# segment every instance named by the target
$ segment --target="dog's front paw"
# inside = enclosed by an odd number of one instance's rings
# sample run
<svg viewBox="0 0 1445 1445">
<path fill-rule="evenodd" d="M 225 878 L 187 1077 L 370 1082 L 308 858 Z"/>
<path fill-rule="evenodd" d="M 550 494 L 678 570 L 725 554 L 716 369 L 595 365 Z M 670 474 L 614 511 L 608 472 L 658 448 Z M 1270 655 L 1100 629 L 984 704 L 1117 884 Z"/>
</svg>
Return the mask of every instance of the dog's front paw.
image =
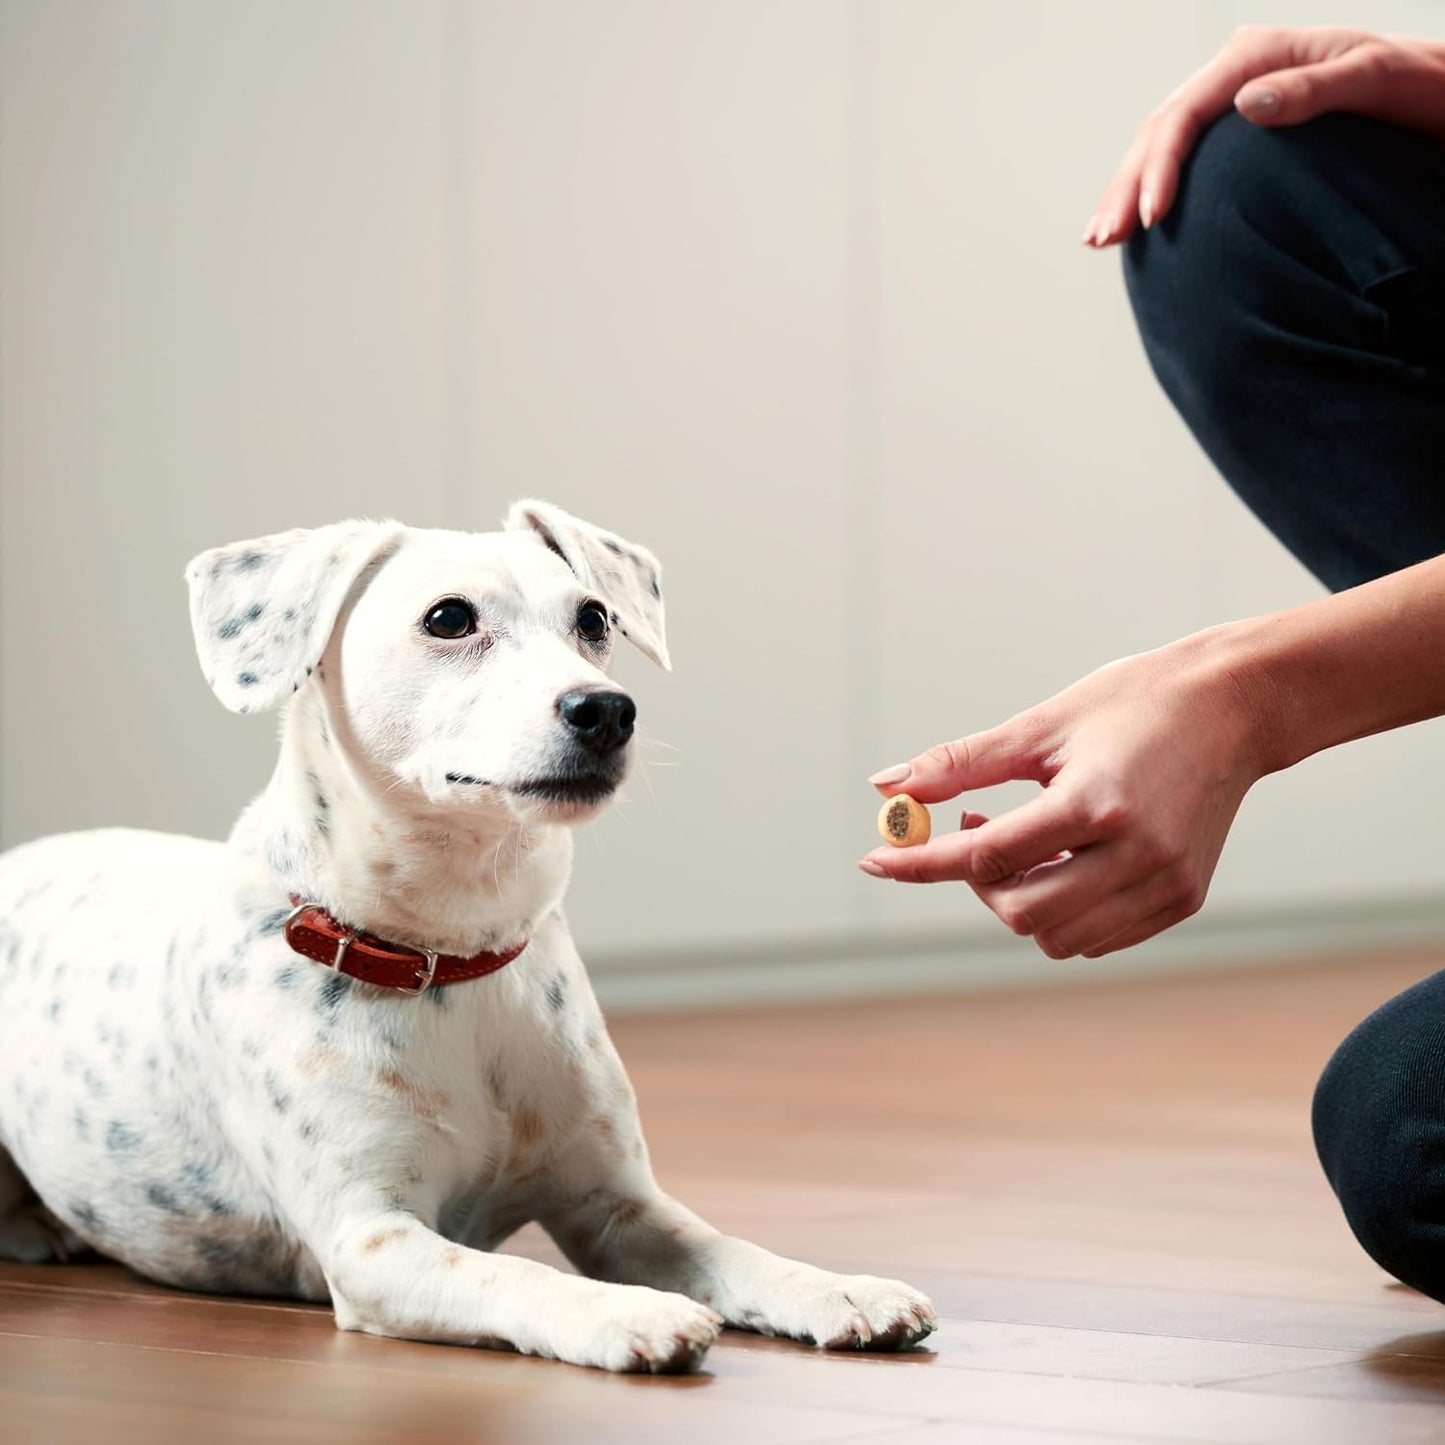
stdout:
<svg viewBox="0 0 1445 1445">
<path fill-rule="evenodd" d="M 909 1348 L 930 1335 L 937 1326 L 937 1316 L 928 1298 L 902 1282 L 864 1275 L 847 1276 L 818 1273 L 789 1288 L 787 1299 L 776 1301 L 761 1326 L 767 1333 L 780 1334 L 831 1349 L 894 1351 Z"/>
<path fill-rule="evenodd" d="M 684 1373 L 697 1369 L 724 1324 L 722 1317 L 706 1306 L 681 1295 L 638 1286 L 608 1285 L 600 1287 L 595 1307 L 570 1323 L 557 1354 L 572 1362 L 619 1372 Z"/>
</svg>

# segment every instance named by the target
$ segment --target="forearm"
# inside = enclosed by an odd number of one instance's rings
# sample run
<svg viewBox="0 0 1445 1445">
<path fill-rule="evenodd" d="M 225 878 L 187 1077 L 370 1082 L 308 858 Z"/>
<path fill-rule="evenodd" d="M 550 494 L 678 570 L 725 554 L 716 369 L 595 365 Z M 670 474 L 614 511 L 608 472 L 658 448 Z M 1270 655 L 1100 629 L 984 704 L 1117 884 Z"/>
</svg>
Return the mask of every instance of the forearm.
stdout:
<svg viewBox="0 0 1445 1445">
<path fill-rule="evenodd" d="M 1191 639 L 1250 718 L 1249 734 L 1259 775 L 1281 770 L 1325 748 L 1445 713 L 1445 557 L 1439 557 L 1354 589 L 1284 612 L 1218 627 Z"/>
</svg>

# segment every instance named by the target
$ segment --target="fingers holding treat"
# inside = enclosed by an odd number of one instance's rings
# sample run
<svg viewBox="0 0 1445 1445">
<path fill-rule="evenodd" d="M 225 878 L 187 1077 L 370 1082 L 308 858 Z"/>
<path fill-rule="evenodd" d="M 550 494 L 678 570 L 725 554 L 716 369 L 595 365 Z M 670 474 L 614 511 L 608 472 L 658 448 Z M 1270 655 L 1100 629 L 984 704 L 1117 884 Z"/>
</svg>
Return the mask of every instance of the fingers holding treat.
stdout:
<svg viewBox="0 0 1445 1445">
<path fill-rule="evenodd" d="M 1001 883 L 1082 844 L 1079 822 L 1064 800 L 1047 789 L 1031 802 L 989 821 L 975 814 L 966 814 L 967 824 L 956 833 L 946 833 L 920 845 L 879 848 L 860 861 L 861 869 L 872 876 L 917 883 L 957 880 L 978 884 Z"/>
</svg>

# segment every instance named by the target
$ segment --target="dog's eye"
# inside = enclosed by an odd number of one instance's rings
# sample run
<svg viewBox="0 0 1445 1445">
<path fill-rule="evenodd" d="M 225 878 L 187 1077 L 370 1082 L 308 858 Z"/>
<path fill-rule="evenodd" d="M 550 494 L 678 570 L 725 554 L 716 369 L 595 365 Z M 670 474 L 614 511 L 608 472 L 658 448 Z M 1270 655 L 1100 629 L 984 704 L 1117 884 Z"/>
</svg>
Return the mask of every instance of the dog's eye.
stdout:
<svg viewBox="0 0 1445 1445">
<path fill-rule="evenodd" d="M 477 629 L 476 615 L 470 604 L 460 599 L 454 598 L 441 601 L 430 609 L 423 621 L 423 628 L 431 636 L 443 639 L 457 639 L 474 633 Z"/>
<path fill-rule="evenodd" d="M 591 642 L 599 642 L 605 639 L 608 633 L 608 617 L 601 603 L 589 600 L 580 606 L 577 616 L 577 631 L 582 638 Z"/>
</svg>

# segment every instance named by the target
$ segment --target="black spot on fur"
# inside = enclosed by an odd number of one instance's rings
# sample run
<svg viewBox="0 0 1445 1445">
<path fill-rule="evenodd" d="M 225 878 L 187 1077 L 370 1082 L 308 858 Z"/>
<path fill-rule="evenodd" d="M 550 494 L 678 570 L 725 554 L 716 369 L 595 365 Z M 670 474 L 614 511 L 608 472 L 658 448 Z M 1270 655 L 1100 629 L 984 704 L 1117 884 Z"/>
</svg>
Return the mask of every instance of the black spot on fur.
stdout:
<svg viewBox="0 0 1445 1445">
<path fill-rule="evenodd" d="M 265 1088 L 272 1107 L 275 1112 L 282 1115 L 288 1112 L 291 1104 L 291 1097 L 281 1086 L 280 1082 L 274 1073 L 268 1071 L 264 1077 Z"/>
<path fill-rule="evenodd" d="M 139 1149 L 142 1139 L 136 1131 L 120 1121 L 112 1121 L 107 1127 L 105 1142 L 107 1150 L 113 1154 L 132 1154 Z"/>
<path fill-rule="evenodd" d="M 188 1191 L 195 1195 L 198 1202 L 212 1215 L 230 1215 L 236 1212 L 235 1205 L 220 1196 L 215 1189 L 216 1179 L 213 1165 L 192 1161 L 182 1165 L 182 1179 Z"/>
<path fill-rule="evenodd" d="M 602 538 L 603 545 L 611 552 L 615 555 L 620 556 L 624 554 L 624 550 L 620 544 L 609 538 Z"/>
<path fill-rule="evenodd" d="M 565 979 L 559 975 L 552 979 L 547 988 L 547 1001 L 550 1008 L 555 1014 L 559 1012 L 564 1008 L 566 996 Z"/>
<path fill-rule="evenodd" d="M 313 821 L 314 829 L 324 838 L 329 837 L 329 821 L 330 801 L 322 786 L 318 777 L 314 772 L 308 772 L 307 781 L 311 789 L 315 811 Z"/>
<path fill-rule="evenodd" d="M 653 598 L 659 600 L 661 599 L 660 585 L 658 577 L 654 572 L 650 578 L 650 591 Z"/>
<path fill-rule="evenodd" d="M 318 1008 L 325 1011 L 335 1011 L 339 1006 L 341 1001 L 350 991 L 353 980 L 348 976 L 341 974 L 333 974 L 325 979 L 318 995 Z"/>
<path fill-rule="evenodd" d="M 97 1211 L 87 1202 L 80 1201 L 69 1204 L 67 1213 L 83 1229 L 93 1229 L 101 1225 L 101 1218 Z"/>
<path fill-rule="evenodd" d="M 288 964 L 277 971 L 274 981 L 277 987 L 288 990 L 294 988 L 300 979 L 301 973 L 297 966 Z"/>
<path fill-rule="evenodd" d="M 287 909 L 276 909 L 259 915 L 254 924 L 254 932 L 256 936 L 264 936 L 280 933 L 291 910 Z"/>
<path fill-rule="evenodd" d="M 148 1202 L 154 1206 L 172 1214 L 179 1214 L 184 1212 L 175 1195 L 164 1185 L 158 1182 L 152 1182 L 146 1185 L 145 1196 Z"/>
<path fill-rule="evenodd" d="M 237 685 L 244 688 L 248 688 L 256 685 L 259 680 L 256 674 L 249 671 L 244 671 L 236 675 L 236 679 Z"/>
<path fill-rule="evenodd" d="M 232 640 L 246 628 L 258 620 L 264 612 L 264 604 L 258 602 L 251 605 L 247 610 L 232 617 L 218 627 L 216 633 L 217 637 L 222 640 Z"/>
<path fill-rule="evenodd" d="M 249 572 L 257 569 L 263 565 L 267 558 L 267 553 L 256 551 L 250 551 L 240 555 L 236 560 L 236 570 Z"/>
</svg>

